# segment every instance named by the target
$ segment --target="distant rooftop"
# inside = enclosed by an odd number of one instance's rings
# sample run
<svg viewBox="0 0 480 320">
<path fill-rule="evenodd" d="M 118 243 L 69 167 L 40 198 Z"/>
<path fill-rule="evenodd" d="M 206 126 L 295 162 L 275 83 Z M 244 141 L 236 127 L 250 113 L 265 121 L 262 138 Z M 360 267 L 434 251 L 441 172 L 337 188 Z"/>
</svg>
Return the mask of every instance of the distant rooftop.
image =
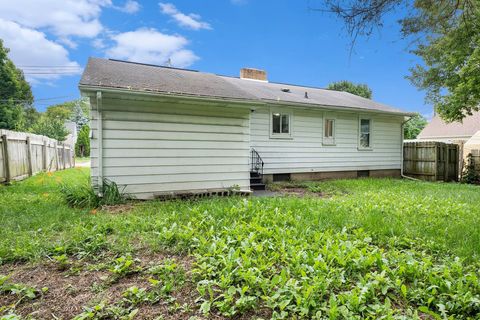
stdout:
<svg viewBox="0 0 480 320">
<path fill-rule="evenodd" d="M 316 106 L 325 106 L 349 108 L 400 114 L 409 114 L 402 110 L 345 92 L 319 88 L 244 79 L 233 77 L 223 76 L 191 70 L 118 60 L 95 58 L 90 58 L 79 83 L 80 88 L 91 87 L 117 89 L 164 94 L 171 94 L 202 97 L 207 98 L 218 98 L 249 101 L 278 102 Z"/>
<path fill-rule="evenodd" d="M 480 112 L 475 112 L 470 116 L 465 117 L 462 122 L 457 122 L 447 123 L 443 120 L 436 114 L 433 118 L 421 132 L 417 138 L 420 139 L 445 138 L 456 137 L 470 137 L 480 130 Z"/>
</svg>

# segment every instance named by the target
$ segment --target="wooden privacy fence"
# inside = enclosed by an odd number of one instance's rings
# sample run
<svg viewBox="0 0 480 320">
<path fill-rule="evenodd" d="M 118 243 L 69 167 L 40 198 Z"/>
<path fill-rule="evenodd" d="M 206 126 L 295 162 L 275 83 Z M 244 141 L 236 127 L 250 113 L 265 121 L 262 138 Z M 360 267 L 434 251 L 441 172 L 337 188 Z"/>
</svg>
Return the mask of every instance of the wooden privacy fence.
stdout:
<svg viewBox="0 0 480 320">
<path fill-rule="evenodd" d="M 41 171 L 54 171 L 74 167 L 74 150 L 73 146 L 64 144 L 53 139 L 44 136 L 27 133 L 4 130 L 0 130 L 0 182 L 9 182 L 12 180 L 21 180 Z"/>
<path fill-rule="evenodd" d="M 405 142 L 403 147 L 404 159 L 404 166 L 403 171 L 404 175 L 427 181 L 458 181 L 459 173 L 459 146 L 455 144 L 450 144 L 439 142 L 421 141 L 423 142 Z"/>
</svg>

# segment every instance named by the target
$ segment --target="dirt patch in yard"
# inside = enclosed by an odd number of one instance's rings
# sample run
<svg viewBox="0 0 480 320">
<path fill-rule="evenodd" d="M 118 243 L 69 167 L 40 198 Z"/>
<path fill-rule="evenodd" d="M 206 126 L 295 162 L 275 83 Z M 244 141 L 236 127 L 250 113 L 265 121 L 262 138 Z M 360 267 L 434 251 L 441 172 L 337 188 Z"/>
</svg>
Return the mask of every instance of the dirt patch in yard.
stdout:
<svg viewBox="0 0 480 320">
<path fill-rule="evenodd" d="M 151 289 L 149 269 L 167 260 L 174 261 L 185 271 L 185 282 L 167 297 L 163 297 L 156 303 L 141 303 L 133 307 L 139 311 L 134 319 L 154 319 L 158 317 L 165 319 L 188 319 L 192 316 L 196 316 L 201 319 L 196 302 L 198 295 L 195 286 L 190 280 L 191 258 L 187 256 L 176 256 L 164 254 L 145 254 L 139 255 L 135 271 L 117 278 L 108 270 L 112 259 L 108 258 L 104 261 L 70 261 L 68 267 L 61 267 L 58 263 L 52 262 L 32 264 L 7 264 L 0 266 L 0 274 L 9 276 L 7 283 L 23 288 L 35 288 L 37 296 L 33 299 L 27 298 L 23 293 L 17 294 L 12 294 L 11 290 L 7 292 L 0 292 L 0 315 L 12 313 L 25 317 L 31 317 L 35 319 L 70 319 L 83 312 L 85 307 L 91 307 L 103 302 L 106 306 L 115 305 L 122 301 L 124 292 L 129 288 L 134 287 Z M 47 288 L 42 294 L 42 288 Z"/>
<path fill-rule="evenodd" d="M 66 271 L 60 271 L 57 266 L 52 263 L 29 265 L 4 265 L 0 270 L 1 274 L 10 276 L 8 282 L 14 284 L 20 284 L 35 288 L 41 291 L 42 288 L 49 288 L 45 293 L 37 293 L 38 297 L 34 299 L 22 298 L 22 294 L 18 295 L 14 294 L 0 294 L 0 305 L 5 306 L 11 306 L 17 304 L 13 311 L 17 314 L 25 316 L 30 315 L 37 319 L 51 319 L 55 317 L 62 319 L 67 319 L 71 318 L 82 311 L 82 306 L 87 305 L 94 295 L 92 291 L 92 285 L 95 283 L 101 283 L 106 276 L 106 272 L 98 271 L 81 271 L 77 274 L 70 274 Z"/>
<path fill-rule="evenodd" d="M 297 187 L 285 187 L 275 191 L 279 192 L 284 195 L 291 196 L 303 197 L 306 196 L 323 197 L 327 197 L 329 196 L 320 192 L 312 192 L 305 188 Z"/>
<path fill-rule="evenodd" d="M 111 205 L 107 205 L 101 206 L 101 210 L 112 214 L 116 214 L 125 213 L 130 211 L 135 207 L 135 203 L 125 203 L 127 204 Z"/>
<path fill-rule="evenodd" d="M 216 314 L 214 310 L 206 317 L 199 311 L 200 302 L 198 302 L 199 295 L 193 282 L 191 273 L 193 258 L 185 255 L 175 255 L 163 253 L 152 253 L 144 250 L 135 255 L 135 267 L 132 272 L 118 277 L 112 274 L 110 269 L 116 258 L 112 256 L 103 257 L 101 261 L 90 261 L 69 259 L 67 265 L 51 261 L 33 264 L 24 264 L 18 263 L 0 265 L 0 274 L 9 276 L 7 284 L 18 285 L 18 288 L 36 288 L 36 297 L 32 299 L 28 298 L 23 294 L 14 294 L 0 290 L 0 316 L 12 313 L 26 318 L 41 319 L 71 319 L 83 312 L 86 307 L 91 307 L 102 304 L 108 307 L 129 306 L 125 302 L 125 291 L 134 287 L 148 291 L 152 289 L 152 283 L 148 280 L 156 277 L 152 272 L 152 268 L 174 262 L 183 273 L 182 284 L 175 288 L 170 294 L 163 296 L 155 303 L 148 302 L 142 302 L 132 306 L 131 310 L 138 309 L 134 319 L 189 319 L 194 316 L 198 319 L 226 319 L 223 315 Z M 263 307 L 228 319 L 271 318 L 271 310 Z M 43 293 L 41 288 L 48 288 Z"/>
</svg>

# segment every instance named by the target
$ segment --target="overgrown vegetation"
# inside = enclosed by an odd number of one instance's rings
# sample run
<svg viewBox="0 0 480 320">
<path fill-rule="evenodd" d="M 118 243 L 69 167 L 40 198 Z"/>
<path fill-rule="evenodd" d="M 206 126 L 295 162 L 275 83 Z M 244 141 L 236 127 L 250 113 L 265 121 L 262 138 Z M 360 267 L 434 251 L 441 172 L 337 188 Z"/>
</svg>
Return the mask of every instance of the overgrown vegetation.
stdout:
<svg viewBox="0 0 480 320">
<path fill-rule="evenodd" d="M 78 208 L 97 208 L 106 205 L 116 205 L 125 203 L 129 197 L 124 191 L 125 187 L 121 188 L 114 182 L 104 178 L 103 181 L 102 195 L 99 195 L 93 188 L 90 181 L 80 185 L 71 185 L 67 183 L 61 184 L 61 191 L 68 205 Z"/>
<path fill-rule="evenodd" d="M 425 117 L 418 113 L 415 113 L 404 125 L 404 139 L 416 139 L 417 137 L 427 124 L 428 123 Z"/>
<path fill-rule="evenodd" d="M 64 124 L 68 121 L 74 122 L 76 126 L 77 132 L 81 131 L 82 127 L 88 123 L 88 118 L 89 112 L 88 105 L 86 100 L 79 99 L 54 105 L 47 107 L 46 111 L 38 114 L 38 120 L 29 128 L 26 130 L 37 134 L 44 135 L 57 140 L 62 141 L 66 138 L 69 133 Z"/>
<path fill-rule="evenodd" d="M 77 140 L 75 146 L 75 153 L 77 157 L 86 157 L 90 156 L 90 127 L 87 125 L 83 125 L 80 130 L 78 134 Z"/>
<path fill-rule="evenodd" d="M 476 169 L 476 164 L 473 156 L 470 152 L 467 156 L 467 158 L 464 169 L 461 180 L 463 183 L 474 184 L 480 184 L 480 176 Z"/>
<path fill-rule="evenodd" d="M 437 319 L 474 319 L 480 313 L 480 229 L 480 193 L 477 186 L 445 183 L 441 184 L 385 179 L 368 179 L 288 184 L 326 195 L 322 197 L 243 198 L 239 197 L 205 199 L 196 201 L 138 202 L 129 213 L 120 214 L 72 208 L 65 204 L 58 182 L 79 186 L 87 180 L 86 170 L 74 169 L 56 173 L 52 176 L 42 175 L 0 189 L 0 219 L 4 227 L 0 230 L 0 256 L 5 266 L 20 260 L 40 261 L 49 256 L 64 256 L 76 261 L 77 268 L 90 260 L 103 262 L 101 269 L 107 271 L 107 281 L 96 286 L 96 292 L 106 290 L 112 285 L 111 276 L 118 273 L 129 285 L 115 301 L 93 300 L 77 313 L 79 319 L 105 319 L 120 311 L 122 319 L 145 317 L 143 312 L 159 305 L 171 311 L 195 309 L 194 314 L 210 317 L 235 317 L 240 316 L 282 319 L 301 318 L 324 319 Z M 159 252 L 192 257 L 188 273 L 174 260 L 166 259 L 150 267 L 140 266 L 135 259 L 145 253 Z M 192 284 L 197 303 L 183 307 L 171 297 L 181 291 L 184 281 Z M 151 280 L 146 284 L 131 282 L 134 278 L 139 283 L 142 275 Z"/>
</svg>

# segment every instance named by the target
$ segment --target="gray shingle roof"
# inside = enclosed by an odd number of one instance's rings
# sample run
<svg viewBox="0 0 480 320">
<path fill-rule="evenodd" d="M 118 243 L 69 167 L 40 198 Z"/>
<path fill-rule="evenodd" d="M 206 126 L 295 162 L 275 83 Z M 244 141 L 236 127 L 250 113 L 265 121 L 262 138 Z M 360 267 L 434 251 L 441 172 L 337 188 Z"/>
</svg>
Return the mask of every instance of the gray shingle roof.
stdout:
<svg viewBox="0 0 480 320">
<path fill-rule="evenodd" d="M 292 85 L 241 79 L 188 70 L 121 61 L 96 58 L 90 58 L 79 83 L 81 89 L 85 87 L 113 88 L 130 90 L 186 95 L 193 96 L 255 101 L 295 103 L 306 105 L 319 106 L 319 105 L 370 110 L 393 113 L 408 114 L 401 110 L 345 92 Z M 289 92 L 281 91 L 289 88 Z M 307 91 L 308 98 L 304 98 Z"/>
<path fill-rule="evenodd" d="M 417 138 L 418 139 L 446 138 L 453 137 L 470 137 L 480 130 L 480 110 L 479 112 L 475 112 L 470 116 L 465 117 L 462 122 L 457 122 L 447 123 L 443 120 L 436 114 L 431 121 L 427 125 L 420 133 Z"/>
</svg>

